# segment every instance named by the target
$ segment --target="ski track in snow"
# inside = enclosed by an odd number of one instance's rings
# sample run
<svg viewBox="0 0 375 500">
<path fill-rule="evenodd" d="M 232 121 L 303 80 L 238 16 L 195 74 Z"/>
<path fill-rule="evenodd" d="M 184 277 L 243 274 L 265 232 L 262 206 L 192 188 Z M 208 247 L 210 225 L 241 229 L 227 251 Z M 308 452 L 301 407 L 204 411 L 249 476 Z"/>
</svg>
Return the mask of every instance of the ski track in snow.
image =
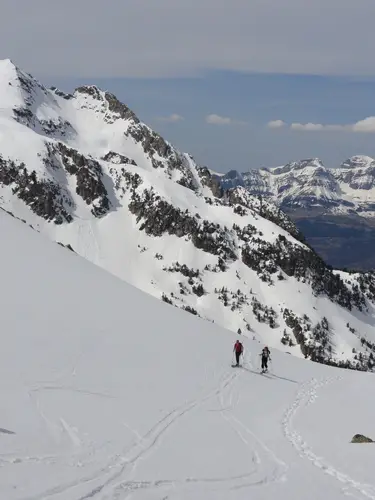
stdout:
<svg viewBox="0 0 375 500">
<path fill-rule="evenodd" d="M 233 411 L 235 407 L 233 403 L 233 389 L 232 387 L 228 396 L 229 401 L 225 401 L 224 392 L 220 393 L 219 398 L 221 406 L 221 416 L 226 420 L 236 433 L 245 446 L 249 448 L 253 456 L 252 460 L 255 465 L 255 470 L 244 476 L 242 476 L 248 480 L 242 484 L 234 486 L 233 489 L 237 489 L 247 487 L 260 485 L 272 482 L 284 482 L 286 479 L 286 473 L 288 466 L 252 432 L 250 428 L 234 415 Z M 249 477 L 260 472 L 261 477 L 252 481 L 248 481 Z M 262 471 L 260 467 L 263 462 L 271 466 Z M 253 369 L 253 365 L 249 362 L 250 368 Z M 236 403 L 238 405 L 239 396 Z"/>
<path fill-rule="evenodd" d="M 218 395 L 238 377 L 240 373 L 235 373 L 231 371 L 224 374 L 218 387 L 201 397 L 188 402 L 170 411 L 161 419 L 145 434 L 128 448 L 123 450 L 119 455 L 115 456 L 102 468 L 78 480 L 65 483 L 33 496 L 23 498 L 22 500 L 36 500 L 45 499 L 59 495 L 63 495 L 70 490 L 92 482 L 98 482 L 96 486 L 87 493 L 78 497 L 77 500 L 85 500 L 94 497 L 106 488 L 111 488 L 111 498 L 115 499 L 126 491 L 132 491 L 142 488 L 153 488 L 171 486 L 175 487 L 179 482 L 174 480 L 140 481 L 124 480 L 124 474 L 135 470 L 138 461 L 144 458 L 156 449 L 164 434 L 182 417 L 211 398 Z M 40 408 L 38 400 L 34 400 L 39 412 L 52 436 L 55 437 L 57 432 L 56 425 L 49 421 Z M 226 479 L 202 479 L 188 478 L 180 483 L 210 482 L 212 481 L 221 482 Z M 75 434 L 71 436 L 71 427 L 59 422 L 71 438 L 76 447 L 79 437 Z M 62 387 L 45 386 L 46 389 L 62 389 Z M 34 461 L 39 461 L 38 457 L 34 457 Z M 111 474 L 113 468 L 118 470 Z M 42 386 L 36 390 L 43 390 Z"/>
<path fill-rule="evenodd" d="M 293 426 L 293 420 L 299 410 L 303 407 L 313 404 L 318 396 L 317 392 L 319 388 L 335 382 L 341 380 L 342 376 L 335 376 L 318 380 L 314 378 L 306 383 L 302 384 L 298 391 L 295 399 L 285 412 L 282 422 L 284 434 L 296 450 L 301 458 L 306 458 L 311 461 L 313 465 L 338 481 L 344 484 L 342 491 L 346 495 L 354 495 L 350 490 L 354 490 L 359 493 L 364 497 L 373 500 L 375 500 L 375 486 L 358 482 L 346 474 L 339 471 L 332 465 L 326 462 L 323 457 L 317 456 Z"/>
<path fill-rule="evenodd" d="M 152 452 L 156 451 L 158 445 L 164 435 L 176 421 L 197 407 L 223 392 L 226 388 L 230 386 L 239 375 L 239 373 L 227 372 L 224 376 L 222 381 L 217 388 L 206 395 L 191 401 L 182 406 L 171 411 L 153 426 L 129 451 L 123 458 L 124 464 L 118 472 L 111 478 L 101 485 L 97 487 L 91 492 L 80 498 L 79 500 L 85 500 L 93 497 L 107 487 L 112 489 L 110 498 L 116 499 L 125 492 L 134 492 L 140 489 L 171 488 L 191 484 L 217 482 L 221 483 L 226 481 L 226 478 L 206 478 L 202 479 L 194 478 L 187 478 L 184 480 L 163 479 L 150 481 L 145 480 L 139 481 L 134 481 L 129 478 L 125 481 L 120 477 L 126 472 L 127 467 L 131 465 L 130 474 L 136 469 L 137 464 L 140 459 L 144 459 L 150 456 Z M 116 480 L 121 482 L 112 484 Z"/>
<path fill-rule="evenodd" d="M 142 436 L 135 429 L 130 429 L 135 436 L 135 441 L 120 453 L 112 457 L 110 461 L 98 470 L 75 481 L 67 482 L 22 500 L 36 500 L 52 498 L 63 498 L 68 491 L 72 492 L 77 488 L 77 500 L 87 500 L 95 497 L 101 493 L 113 500 L 135 495 L 137 491 L 160 489 L 171 489 L 176 490 L 200 487 L 214 491 L 218 489 L 235 490 L 260 486 L 273 482 L 282 482 L 286 480 L 287 465 L 254 434 L 251 429 L 235 416 L 234 411 L 239 402 L 239 391 L 234 391 L 234 382 L 241 376 L 241 370 L 224 373 L 218 386 L 209 392 L 172 410 L 154 424 L 147 433 Z M 139 461 L 149 458 L 158 448 L 168 430 L 183 417 L 215 396 L 221 407 L 216 410 L 233 430 L 249 452 L 249 471 L 240 475 L 225 477 L 189 477 L 182 479 L 135 480 L 132 477 Z M 56 426 L 42 412 L 38 399 L 35 400 L 35 393 L 44 390 L 75 390 L 69 387 L 45 385 L 33 389 L 30 394 L 34 393 L 34 402 L 50 433 L 55 437 L 57 431 Z M 67 434 L 76 450 L 83 445 L 77 432 L 61 418 L 60 425 Z M 76 391 L 105 397 L 109 396 L 78 389 Z M 91 483 L 90 490 L 83 494 L 78 492 Z M 47 460 L 58 460 L 58 457 L 46 457 Z M 251 361 L 247 361 L 250 367 L 252 367 Z M 122 422 L 128 428 L 127 422 Z M 95 453 L 95 449 L 89 453 Z"/>
<path fill-rule="evenodd" d="M 255 435 L 249 427 L 235 415 L 235 410 L 240 400 L 240 392 L 235 390 L 234 382 L 243 374 L 242 369 L 223 373 L 218 387 L 203 395 L 171 410 L 158 421 L 142 436 L 123 421 L 122 424 L 134 434 L 135 440 L 119 453 L 115 455 L 101 468 L 77 480 L 58 485 L 34 496 L 24 498 L 21 500 L 37 500 L 53 498 L 63 499 L 68 492 L 72 493 L 77 488 L 77 500 L 86 500 L 97 497 L 100 493 L 105 494 L 103 498 L 115 500 L 132 496 L 141 491 L 158 489 L 165 490 L 173 489 L 173 493 L 198 487 L 211 491 L 224 488 L 228 491 L 260 486 L 271 483 L 286 481 L 288 465 L 284 462 Z M 206 411 L 217 412 L 226 421 L 249 452 L 249 471 L 240 475 L 225 477 L 190 477 L 180 479 L 133 480 L 132 476 L 140 459 L 145 460 L 157 450 L 168 430 L 183 417 L 213 397 L 217 397 L 220 407 Z M 284 435 L 296 450 L 301 458 L 307 458 L 316 467 L 343 484 L 343 494 L 350 496 L 360 493 L 362 497 L 375 500 L 375 486 L 358 482 L 336 469 L 322 458 L 316 455 L 293 426 L 293 420 L 299 410 L 314 403 L 319 389 L 343 378 L 338 376 L 318 380 L 314 378 L 299 387 L 295 399 L 285 412 L 282 422 Z M 0 464 L 28 462 L 55 464 L 67 459 L 74 466 L 80 466 L 91 456 L 95 455 L 99 449 L 94 443 L 85 443 L 80 437 L 77 430 L 60 417 L 59 424 L 50 421 L 42 410 L 38 396 L 41 391 L 65 390 L 103 398 L 115 398 L 111 395 L 69 386 L 45 383 L 28 389 L 28 394 L 45 424 L 48 433 L 53 440 L 57 442 L 62 430 L 66 433 L 76 451 L 68 455 L 32 457 L 0 457 Z M 250 359 L 243 362 L 247 369 L 257 374 Z M 83 493 L 85 486 L 92 484 L 88 492 Z M 71 375 L 75 375 L 75 366 Z M 216 376 L 215 370 L 211 375 Z"/>
<path fill-rule="evenodd" d="M 271 483 L 286 481 L 288 466 L 265 443 L 261 441 L 249 427 L 235 415 L 235 410 L 240 400 L 240 392 L 233 383 L 244 373 L 241 369 L 223 373 L 217 387 L 203 395 L 169 411 L 142 436 L 123 421 L 122 424 L 131 430 L 135 437 L 131 444 L 114 456 L 101 468 L 77 480 L 58 485 L 34 496 L 26 497 L 21 500 L 37 500 L 53 498 L 63 499 L 68 492 L 73 493 L 76 488 L 76 500 L 88 500 L 102 494 L 101 498 L 114 500 L 132 497 L 138 492 L 159 489 L 167 493 L 171 488 L 175 494 L 182 490 L 186 492 L 191 487 L 196 494 L 196 486 L 211 492 L 220 489 L 229 491 L 257 487 Z M 249 452 L 249 471 L 240 475 L 225 477 L 189 477 L 182 479 L 134 480 L 132 476 L 139 461 L 147 459 L 157 450 L 168 430 L 183 417 L 215 396 L 220 404 L 218 409 L 206 410 L 217 412 L 226 421 Z M 336 469 L 322 458 L 316 455 L 293 426 L 293 420 L 299 410 L 314 403 L 318 395 L 318 389 L 342 379 L 340 376 L 319 379 L 313 379 L 299 386 L 294 402 L 285 411 L 282 423 L 284 435 L 296 450 L 301 458 L 307 458 L 316 467 L 343 484 L 343 494 L 353 496 L 360 493 L 362 497 L 375 500 L 375 486 L 367 484 L 362 484 Z M 115 396 L 62 385 L 44 384 L 29 389 L 28 393 L 40 416 L 44 422 L 48 433 L 53 440 L 58 440 L 62 429 L 69 438 L 75 451 L 69 455 L 37 457 L 1 457 L 0 464 L 29 462 L 54 464 L 67 459 L 75 466 L 82 466 L 84 459 L 96 454 L 99 448 L 92 443 L 84 443 L 75 429 L 63 419 L 59 418 L 59 425 L 49 420 L 42 410 L 38 396 L 41 391 L 64 390 L 100 397 L 111 398 Z M 243 360 L 247 370 L 256 372 L 250 360 Z M 89 486 L 89 492 L 82 493 Z M 211 375 L 216 376 L 215 370 Z"/>
<path fill-rule="evenodd" d="M 242 373 L 239 371 L 224 379 L 219 388 L 188 408 L 180 416 L 199 404 L 209 400 L 212 396 L 216 395 L 220 405 L 219 411 L 224 420 L 230 425 L 244 445 L 248 448 L 251 454 L 251 469 L 246 473 L 239 475 L 226 477 L 204 478 L 191 477 L 181 480 L 163 479 L 151 481 L 136 481 L 128 480 L 115 485 L 111 499 L 117 500 L 122 492 L 134 493 L 139 490 L 161 488 L 186 488 L 190 485 L 195 486 L 208 486 L 211 492 L 218 488 L 222 491 L 224 487 L 230 490 L 260 486 L 273 482 L 285 482 L 288 466 L 271 450 L 240 420 L 232 414 L 239 401 L 239 392 L 234 396 L 234 382 Z M 102 489 L 97 489 L 90 494 L 80 498 L 80 500 L 91 498 Z M 135 458 L 137 459 L 144 458 L 143 453 Z M 135 470 L 135 462 L 134 466 L 131 472 Z M 146 452 L 152 450 L 148 448 Z M 156 439 L 160 437 L 159 433 Z"/>
</svg>

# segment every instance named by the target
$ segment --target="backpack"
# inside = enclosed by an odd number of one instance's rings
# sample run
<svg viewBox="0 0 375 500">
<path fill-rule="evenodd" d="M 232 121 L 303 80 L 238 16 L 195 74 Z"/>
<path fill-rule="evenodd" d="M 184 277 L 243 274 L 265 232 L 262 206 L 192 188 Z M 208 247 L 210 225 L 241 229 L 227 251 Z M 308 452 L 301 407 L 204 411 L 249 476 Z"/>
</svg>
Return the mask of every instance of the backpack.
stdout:
<svg viewBox="0 0 375 500">
<path fill-rule="evenodd" d="M 237 353 L 242 353 L 243 351 L 243 346 L 241 342 L 237 342 L 239 343 L 236 343 L 235 348 Z"/>
</svg>

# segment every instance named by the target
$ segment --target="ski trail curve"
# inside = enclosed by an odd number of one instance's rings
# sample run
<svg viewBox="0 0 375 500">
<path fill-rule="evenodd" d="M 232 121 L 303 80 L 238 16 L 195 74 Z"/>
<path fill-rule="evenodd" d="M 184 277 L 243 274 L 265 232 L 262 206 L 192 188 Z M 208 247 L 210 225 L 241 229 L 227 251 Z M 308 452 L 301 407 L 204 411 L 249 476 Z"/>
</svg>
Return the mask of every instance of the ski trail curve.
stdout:
<svg viewBox="0 0 375 500">
<path fill-rule="evenodd" d="M 120 482 L 112 486 L 113 492 L 116 499 L 116 492 L 127 490 L 129 486 L 132 490 L 134 485 L 140 482 L 120 479 L 125 472 L 128 466 L 132 467 L 131 471 L 135 470 L 138 460 L 147 458 L 155 449 L 164 435 L 176 421 L 194 409 L 218 394 L 228 386 L 238 377 L 238 373 L 227 372 L 223 377 L 222 382 L 214 389 L 207 394 L 201 397 L 191 401 L 173 410 L 166 415 L 159 421 L 143 436 L 141 440 L 132 447 L 123 459 L 124 463 L 119 471 L 102 485 L 95 489 L 95 494 L 100 492 L 106 487 L 110 486 L 115 480 L 120 480 Z M 177 481 L 169 480 L 151 481 L 140 481 L 146 487 L 152 487 L 170 484 L 176 487 Z M 93 497 L 92 493 L 82 497 L 78 500 L 85 500 Z M 185 483 L 190 481 L 186 479 Z"/>
<path fill-rule="evenodd" d="M 249 449 L 251 453 L 251 467 L 249 466 L 249 471 L 242 474 L 224 477 L 190 477 L 183 479 L 160 479 L 151 481 L 143 480 L 123 480 L 113 485 L 110 498 L 114 500 L 122 498 L 124 493 L 134 496 L 139 491 L 158 489 L 171 489 L 179 491 L 182 487 L 185 493 L 189 487 L 194 487 L 193 493 L 197 494 L 196 488 L 197 486 L 211 492 L 226 489 L 227 491 L 260 486 L 277 481 L 284 481 L 287 465 L 283 462 L 238 419 L 231 414 L 229 423 L 241 440 Z M 228 378 L 224 378 L 217 390 L 200 400 L 200 404 L 216 395 L 222 408 L 216 411 L 224 412 L 233 410 L 238 404 L 240 397 L 240 393 L 235 394 L 233 382 L 240 377 L 240 370 Z M 104 489 L 96 489 L 78 500 L 88 500 Z M 261 471 L 260 466 L 263 457 L 263 463 L 269 464 L 270 458 L 273 463 L 273 467 Z M 143 454 L 136 458 L 144 458 Z"/>
<path fill-rule="evenodd" d="M 187 402 L 171 410 L 162 418 L 153 425 L 146 433 L 117 455 L 112 457 L 105 465 L 84 477 L 58 485 L 36 495 L 26 497 L 21 500 L 35 500 L 46 499 L 61 495 L 65 495 L 69 491 L 82 487 L 91 483 L 96 484 L 85 494 L 77 496 L 77 500 L 86 500 L 94 497 L 105 489 L 111 489 L 111 495 L 116 494 L 116 490 L 124 492 L 127 489 L 138 489 L 142 485 L 150 487 L 158 487 L 171 483 L 175 486 L 176 482 L 167 480 L 158 482 L 142 481 L 124 481 L 123 475 L 134 470 L 139 460 L 144 458 L 156 449 L 164 434 L 181 418 L 192 410 L 218 394 L 238 377 L 238 373 L 229 372 L 224 373 L 221 383 L 215 388 L 202 396 Z"/>
<path fill-rule="evenodd" d="M 364 484 L 353 479 L 348 475 L 338 470 L 333 466 L 325 461 L 324 458 L 317 456 L 293 426 L 293 419 L 301 408 L 313 404 L 317 396 L 318 389 L 342 379 L 341 375 L 336 377 L 324 378 L 319 381 L 315 378 L 301 385 L 292 404 L 287 408 L 282 421 L 283 431 L 285 436 L 295 449 L 301 458 L 306 458 L 311 461 L 313 465 L 343 484 L 343 490 L 346 494 L 350 494 L 350 490 L 354 490 L 359 493 L 364 497 L 373 500 L 375 500 L 375 485 Z"/>
<path fill-rule="evenodd" d="M 233 414 L 233 410 L 239 401 L 239 395 L 235 406 L 233 403 L 233 388 L 231 388 L 228 397 L 228 401 L 225 401 L 224 392 L 221 392 L 219 396 L 220 404 L 222 409 L 221 414 L 223 418 L 231 426 L 245 446 L 250 449 L 252 456 L 252 463 L 256 470 L 252 470 L 247 474 L 242 478 L 247 480 L 240 484 L 235 485 L 232 489 L 239 489 L 268 484 L 272 482 L 284 482 L 286 479 L 286 474 L 288 467 L 265 443 L 261 441 L 247 425 Z M 262 464 L 267 464 L 263 471 L 261 467 Z M 251 475 L 255 479 L 249 481 Z M 251 360 L 248 364 L 252 367 Z"/>
</svg>

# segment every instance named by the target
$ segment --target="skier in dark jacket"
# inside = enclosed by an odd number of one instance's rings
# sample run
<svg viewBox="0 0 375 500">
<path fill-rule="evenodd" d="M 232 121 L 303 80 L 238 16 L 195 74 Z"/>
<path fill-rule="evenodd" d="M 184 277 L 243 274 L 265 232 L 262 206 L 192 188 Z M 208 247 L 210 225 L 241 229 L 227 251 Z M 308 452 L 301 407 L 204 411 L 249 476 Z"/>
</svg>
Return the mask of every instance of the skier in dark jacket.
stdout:
<svg viewBox="0 0 375 500">
<path fill-rule="evenodd" d="M 262 351 L 260 355 L 261 355 L 262 367 L 262 371 L 264 371 L 264 372 L 268 370 L 268 361 L 270 358 L 270 351 L 268 347 L 266 346 L 265 346 Z"/>
<path fill-rule="evenodd" d="M 234 346 L 233 352 L 235 353 L 236 361 L 236 366 L 239 366 L 239 363 L 240 357 L 243 353 L 243 347 L 242 343 L 238 340 L 237 340 Z"/>
</svg>

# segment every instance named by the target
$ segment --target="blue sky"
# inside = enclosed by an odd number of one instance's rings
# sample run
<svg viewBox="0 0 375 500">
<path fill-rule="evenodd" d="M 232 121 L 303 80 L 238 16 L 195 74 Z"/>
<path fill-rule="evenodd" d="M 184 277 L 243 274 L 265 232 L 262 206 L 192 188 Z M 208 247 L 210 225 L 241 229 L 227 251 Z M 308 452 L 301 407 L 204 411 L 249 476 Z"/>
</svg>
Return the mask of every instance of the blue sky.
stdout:
<svg viewBox="0 0 375 500">
<path fill-rule="evenodd" d="M 181 149 L 194 155 L 198 161 L 220 171 L 272 166 L 307 157 L 320 157 L 330 167 L 355 154 L 375 155 L 375 91 L 374 38 L 375 0 L 316 0 L 309 2 L 294 0 L 125 0 L 110 3 L 103 0 L 65 0 L 59 3 L 48 0 L 0 0 L 0 58 L 7 58 L 45 83 L 70 90 L 82 83 L 92 83 L 111 91 L 132 108 L 142 119 Z M 176 119 L 168 122 L 157 118 L 172 116 Z M 279 128 L 266 127 L 271 120 Z"/>
<path fill-rule="evenodd" d="M 47 85 L 55 84 L 67 92 L 84 83 L 93 83 L 114 93 L 138 114 L 140 118 L 181 149 L 194 155 L 197 161 L 219 171 L 224 171 L 235 168 L 242 171 L 261 166 L 273 166 L 308 157 L 320 157 L 327 166 L 336 166 L 348 157 L 357 154 L 375 155 L 375 134 L 354 132 L 345 130 L 327 130 L 317 131 L 291 130 L 287 127 L 272 129 L 267 127 L 268 122 L 280 119 L 288 124 L 295 123 L 337 124 L 342 125 L 355 123 L 369 116 L 375 116 L 375 82 L 373 78 L 347 77 L 331 77 L 304 75 L 252 74 L 224 71 L 213 71 L 199 77 L 164 79 L 137 78 L 119 79 L 87 78 L 42 78 Z M 206 123 L 205 117 L 211 114 L 232 118 L 233 123 L 223 125 Z M 161 119 L 175 114 L 181 116 L 184 120 L 168 122 Z"/>
</svg>

